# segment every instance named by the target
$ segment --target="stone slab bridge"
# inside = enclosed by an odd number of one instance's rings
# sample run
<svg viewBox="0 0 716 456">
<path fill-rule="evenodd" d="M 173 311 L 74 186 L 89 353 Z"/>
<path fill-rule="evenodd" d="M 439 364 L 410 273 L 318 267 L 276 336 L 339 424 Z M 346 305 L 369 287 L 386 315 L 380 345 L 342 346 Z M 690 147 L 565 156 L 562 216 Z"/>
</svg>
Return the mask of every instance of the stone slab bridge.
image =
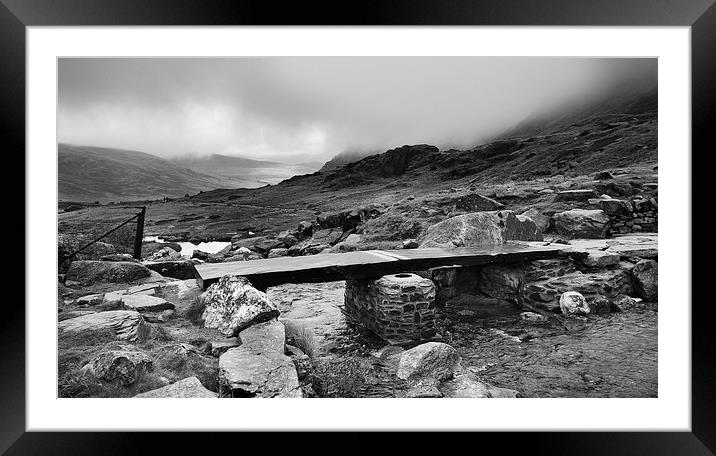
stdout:
<svg viewBox="0 0 716 456">
<path fill-rule="evenodd" d="M 564 250 L 556 246 L 541 246 L 507 242 L 501 245 L 470 248 L 435 248 L 357 251 L 353 252 L 218 263 L 203 263 L 196 266 L 198 284 L 203 289 L 218 281 L 225 274 L 245 276 L 258 289 L 264 291 L 269 287 L 286 283 L 312 283 L 346 280 L 345 311 L 387 342 L 397 344 L 404 344 L 432 338 L 436 333 L 434 324 L 435 308 L 435 286 L 432 281 L 410 272 L 442 268 L 477 267 L 486 265 L 518 263 L 535 260 L 555 258 L 564 254 Z"/>
</svg>

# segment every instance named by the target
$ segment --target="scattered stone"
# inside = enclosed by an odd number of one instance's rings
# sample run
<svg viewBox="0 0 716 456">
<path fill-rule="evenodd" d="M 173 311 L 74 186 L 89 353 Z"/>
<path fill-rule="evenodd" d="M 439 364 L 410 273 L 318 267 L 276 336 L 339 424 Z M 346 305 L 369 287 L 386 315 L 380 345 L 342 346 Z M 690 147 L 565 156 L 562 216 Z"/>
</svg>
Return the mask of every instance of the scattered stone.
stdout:
<svg viewBox="0 0 716 456">
<path fill-rule="evenodd" d="M 439 384 L 438 387 L 444 397 L 455 398 L 488 398 L 490 397 L 488 385 L 478 380 L 472 374 L 461 374 L 463 375 L 458 375 L 454 378 Z"/>
<path fill-rule="evenodd" d="M 358 247 L 362 240 L 361 236 L 357 234 L 350 234 L 342 241 L 337 244 L 332 248 L 332 252 L 338 253 L 343 252 L 354 251 L 358 249 Z"/>
<path fill-rule="evenodd" d="M 549 320 L 547 317 L 538 313 L 532 312 L 521 312 L 520 315 L 521 320 L 532 323 L 543 323 Z"/>
<path fill-rule="evenodd" d="M 91 363 L 93 375 L 97 378 L 108 382 L 113 381 L 117 381 L 124 386 L 132 385 L 143 373 L 152 369 L 152 359 L 145 353 L 130 346 L 121 349 L 100 353 Z"/>
<path fill-rule="evenodd" d="M 590 313 L 590 309 L 584 297 L 580 292 L 570 291 L 562 294 L 559 301 L 560 307 L 563 314 L 570 315 L 586 315 Z"/>
<path fill-rule="evenodd" d="M 280 397 L 302 397 L 302 392 L 300 388 L 296 369 L 292 360 L 282 353 L 272 351 L 264 353 L 258 353 L 246 347 L 231 348 L 219 358 L 219 382 L 222 388 L 225 388 L 231 392 L 232 397 L 259 397 L 263 398 Z"/>
<path fill-rule="evenodd" d="M 275 258 L 284 257 L 288 255 L 288 249 L 286 248 L 277 248 L 269 251 L 267 258 Z"/>
<path fill-rule="evenodd" d="M 610 219 L 604 211 L 597 210 L 574 209 L 555 214 L 555 229 L 558 234 L 575 238 L 604 238 L 608 230 Z"/>
<path fill-rule="evenodd" d="M 130 341 L 145 340 L 149 337 L 150 329 L 139 312 L 124 310 L 112 311 L 100 312 L 69 319 L 59 322 L 58 327 L 60 331 L 70 331 L 74 332 L 91 331 L 106 329 L 113 329 L 117 338 Z"/>
<path fill-rule="evenodd" d="M 409 239 L 408 240 L 404 240 L 402 244 L 404 249 L 413 249 L 418 248 L 419 245 L 416 239 Z"/>
<path fill-rule="evenodd" d="M 93 294 L 78 298 L 75 302 L 76 305 L 80 307 L 89 307 L 97 305 L 103 302 L 104 294 Z"/>
<path fill-rule="evenodd" d="M 168 301 L 174 303 L 176 312 L 178 316 L 183 317 L 190 308 L 197 297 L 201 295 L 201 291 L 196 280 L 194 279 L 190 279 L 188 280 L 179 280 L 168 282 L 163 286 L 162 291 L 163 297 Z"/>
<path fill-rule="evenodd" d="M 143 265 L 135 262 L 114 262 L 83 260 L 72 261 L 66 275 L 66 286 L 68 281 L 73 281 L 83 285 L 107 282 L 115 283 L 130 282 L 148 277 L 152 274 L 149 269 Z"/>
<path fill-rule="evenodd" d="M 140 398 L 216 398 L 217 394 L 205 388 L 197 377 L 190 377 L 178 381 L 170 385 L 143 393 L 139 394 L 133 397 Z"/>
<path fill-rule="evenodd" d="M 276 306 L 267 298 L 266 294 L 253 287 L 245 277 L 225 275 L 217 283 L 213 284 L 203 293 L 201 298 L 205 305 L 202 317 L 207 328 L 216 328 L 228 337 L 235 336 L 245 329 L 254 324 L 270 320 L 279 316 L 280 312 Z"/>
<path fill-rule="evenodd" d="M 625 201 L 617 199 L 600 199 L 598 203 L 599 207 L 609 216 L 624 216 L 633 213 L 632 205 Z"/>
<path fill-rule="evenodd" d="M 652 260 L 641 260 L 636 264 L 632 270 L 632 274 L 634 278 L 634 287 L 639 296 L 648 301 L 656 301 L 658 297 L 658 265 L 656 261 Z"/>
<path fill-rule="evenodd" d="M 440 381 L 451 378 L 458 368 L 459 364 L 459 357 L 455 348 L 447 344 L 439 342 L 429 342 L 417 346 L 402 353 L 400 359 L 397 372 L 398 377 L 405 380 L 418 381 Z"/>
<path fill-rule="evenodd" d="M 574 190 L 566 190 L 558 192 L 555 197 L 555 201 L 578 201 L 585 202 L 591 198 L 595 198 L 597 195 L 594 190 L 586 189 L 578 189 Z"/>
<path fill-rule="evenodd" d="M 128 310 L 134 310 L 140 312 L 157 312 L 165 310 L 173 310 L 175 306 L 171 303 L 162 298 L 140 294 L 136 295 L 126 295 L 122 297 L 122 305 Z"/>
<path fill-rule="evenodd" d="M 629 311 L 640 308 L 642 304 L 640 299 L 636 299 L 632 297 L 625 295 L 621 295 L 615 299 L 611 300 L 611 308 L 616 311 Z"/>
<path fill-rule="evenodd" d="M 181 259 L 181 254 L 175 250 L 169 247 L 165 247 L 155 251 L 152 255 L 152 260 L 157 261 L 173 260 L 177 260 Z"/>
<path fill-rule="evenodd" d="M 609 313 L 611 309 L 611 303 L 609 299 L 601 295 L 598 295 L 591 300 L 588 305 L 589 305 L 590 313 L 595 314 L 602 314 Z"/>
<path fill-rule="evenodd" d="M 550 218 L 541 213 L 540 211 L 535 208 L 531 208 L 520 215 L 527 217 L 535 223 L 539 229 L 543 232 L 549 228 L 550 224 Z"/>
<path fill-rule="evenodd" d="M 596 180 L 607 180 L 614 179 L 614 177 L 611 172 L 607 171 L 603 171 L 598 173 L 594 176 L 595 181 Z"/>
</svg>

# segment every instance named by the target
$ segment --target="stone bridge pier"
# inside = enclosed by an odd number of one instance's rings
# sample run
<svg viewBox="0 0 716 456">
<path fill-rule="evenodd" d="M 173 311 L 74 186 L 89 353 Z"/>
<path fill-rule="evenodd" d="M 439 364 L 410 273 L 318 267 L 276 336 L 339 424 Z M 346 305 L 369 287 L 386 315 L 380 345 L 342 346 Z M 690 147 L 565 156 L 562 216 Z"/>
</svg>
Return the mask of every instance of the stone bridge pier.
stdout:
<svg viewBox="0 0 716 456">
<path fill-rule="evenodd" d="M 345 292 L 345 309 L 347 313 L 388 343 L 399 345 L 433 338 L 436 334 L 435 321 L 435 302 L 436 290 L 433 281 L 412 273 L 399 273 L 384 276 L 376 279 L 347 280 Z"/>
</svg>

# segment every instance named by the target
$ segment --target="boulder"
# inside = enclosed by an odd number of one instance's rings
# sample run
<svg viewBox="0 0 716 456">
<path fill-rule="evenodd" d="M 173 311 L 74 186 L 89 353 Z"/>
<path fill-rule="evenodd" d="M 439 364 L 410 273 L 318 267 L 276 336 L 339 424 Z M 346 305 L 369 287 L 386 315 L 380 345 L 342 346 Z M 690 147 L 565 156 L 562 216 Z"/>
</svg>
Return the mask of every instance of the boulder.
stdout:
<svg viewBox="0 0 716 456">
<path fill-rule="evenodd" d="M 468 373 L 458 375 L 453 378 L 438 385 L 438 388 L 444 397 L 453 398 L 514 398 L 518 396 L 518 392 L 510 389 L 493 387 L 480 381 L 474 374 Z"/>
<path fill-rule="evenodd" d="M 607 215 L 612 216 L 624 216 L 629 214 L 633 212 L 631 204 L 625 201 L 617 199 L 600 199 L 598 203 L 600 209 L 604 211 Z"/>
<path fill-rule="evenodd" d="M 405 351 L 401 354 L 397 372 L 398 377 L 405 380 L 416 381 L 439 381 L 447 379 L 453 376 L 459 366 L 459 357 L 455 348 L 447 344 L 439 342 L 428 342 Z"/>
<path fill-rule="evenodd" d="M 130 282 L 140 280 L 151 276 L 151 271 L 143 265 L 135 262 L 120 262 L 92 261 L 88 260 L 84 261 L 78 260 L 71 263 L 66 275 L 66 280 L 78 282 L 83 285 L 105 282 L 116 283 Z"/>
<path fill-rule="evenodd" d="M 535 208 L 532 208 L 519 215 L 527 217 L 534 222 L 537 226 L 542 232 L 546 231 L 549 227 L 550 223 L 550 219 Z"/>
<path fill-rule="evenodd" d="M 184 316 L 191 306 L 196 298 L 201 294 L 201 290 L 198 285 L 197 281 L 193 278 L 188 280 L 182 280 L 172 281 L 165 284 L 162 290 L 164 298 L 173 303 L 178 316 Z"/>
<path fill-rule="evenodd" d="M 590 309 L 585 298 L 581 293 L 573 291 L 569 291 L 562 294 L 559 301 L 560 308 L 563 314 L 572 315 L 586 315 L 590 313 Z"/>
<path fill-rule="evenodd" d="M 262 352 L 274 351 L 283 353 L 285 344 L 285 329 L 284 324 L 275 319 L 250 326 L 239 333 L 239 337 L 242 346 L 249 347 L 257 351 Z"/>
<path fill-rule="evenodd" d="M 243 330 L 254 324 L 270 320 L 279 316 L 280 312 L 276 306 L 267 298 L 266 294 L 253 287 L 246 277 L 227 275 L 221 278 L 217 283 L 211 285 L 201 296 L 205 307 L 202 315 L 205 327 L 217 329 L 227 336 L 236 336 Z"/>
<path fill-rule="evenodd" d="M 302 397 L 296 369 L 292 360 L 281 352 L 269 351 L 264 353 L 260 353 L 247 347 L 242 346 L 230 349 L 219 357 L 219 383 L 222 389 L 226 389 L 231 392 L 232 397 L 258 397 L 262 398 L 283 397 Z"/>
<path fill-rule="evenodd" d="M 342 241 L 337 244 L 332 248 L 332 252 L 338 253 L 343 252 L 353 251 L 357 250 L 358 246 L 362 240 L 361 236 L 357 234 L 350 234 Z"/>
<path fill-rule="evenodd" d="M 558 234 L 575 238 L 604 238 L 609 227 L 610 219 L 604 211 L 597 210 L 574 209 L 555 214 L 555 229 Z"/>
<path fill-rule="evenodd" d="M 154 261 L 177 260 L 181 259 L 181 254 L 175 250 L 169 247 L 165 247 L 155 251 L 152 255 L 152 260 Z"/>
<path fill-rule="evenodd" d="M 144 265 L 151 270 L 157 272 L 163 276 L 183 280 L 196 278 L 197 274 L 194 264 L 191 260 L 169 260 L 165 261 L 159 261 L 143 262 Z"/>
<path fill-rule="evenodd" d="M 632 274 L 634 279 L 634 286 L 635 290 L 639 296 L 647 301 L 656 301 L 658 298 L 658 263 L 653 260 L 641 260 L 636 264 L 632 270 Z"/>
<path fill-rule="evenodd" d="M 548 319 L 547 317 L 538 313 L 526 311 L 520 313 L 520 320 L 533 323 L 545 323 Z"/>
<path fill-rule="evenodd" d="M 91 295 L 83 296 L 76 299 L 75 304 L 80 307 L 89 307 L 97 305 L 103 302 L 104 294 L 93 294 Z"/>
<path fill-rule="evenodd" d="M 621 295 L 611 301 L 611 308 L 616 311 L 628 311 L 640 308 L 642 305 L 641 300 L 625 295 Z"/>
<path fill-rule="evenodd" d="M 217 394 L 205 388 L 197 377 L 190 377 L 178 381 L 170 385 L 143 393 L 139 394 L 133 397 L 140 398 L 216 398 Z"/>
<path fill-rule="evenodd" d="M 134 310 L 140 312 L 157 312 L 165 310 L 172 310 L 176 307 L 171 303 L 162 298 L 140 294 L 133 295 L 124 295 L 122 298 L 122 306 L 128 310 Z"/>
<path fill-rule="evenodd" d="M 93 331 L 108 329 L 113 330 L 118 339 L 132 341 L 145 340 L 149 337 L 150 329 L 139 312 L 124 310 L 100 312 L 69 319 L 63 321 L 58 324 L 59 331 L 70 331 L 74 332 Z"/>
<path fill-rule="evenodd" d="M 611 309 L 611 303 L 609 299 L 601 295 L 598 295 L 588 302 L 589 310 L 590 308 L 590 313 L 595 314 L 602 314 L 609 313 Z"/>
<path fill-rule="evenodd" d="M 477 212 L 453 217 L 433 225 L 427 229 L 426 235 L 421 244 L 420 248 L 435 247 L 467 247 L 483 245 L 498 245 L 510 240 L 534 241 L 542 240 L 542 232 L 533 221 L 527 218 L 520 219 L 511 211 L 494 211 L 490 212 Z"/>
<path fill-rule="evenodd" d="M 312 237 L 309 242 L 309 246 L 326 245 L 331 246 L 335 244 L 339 241 L 342 236 L 343 231 L 341 229 L 333 228 L 326 228 L 315 231 Z"/>
<path fill-rule="evenodd" d="M 278 241 L 282 242 L 285 247 L 288 248 L 298 243 L 298 232 L 291 232 L 287 230 L 279 233 L 276 237 Z"/>
<path fill-rule="evenodd" d="M 91 363 L 91 371 L 96 378 L 109 382 L 118 381 L 122 386 L 127 386 L 133 384 L 143 373 L 152 369 L 152 359 L 145 353 L 130 346 L 119 349 L 101 353 L 94 358 Z"/>
</svg>

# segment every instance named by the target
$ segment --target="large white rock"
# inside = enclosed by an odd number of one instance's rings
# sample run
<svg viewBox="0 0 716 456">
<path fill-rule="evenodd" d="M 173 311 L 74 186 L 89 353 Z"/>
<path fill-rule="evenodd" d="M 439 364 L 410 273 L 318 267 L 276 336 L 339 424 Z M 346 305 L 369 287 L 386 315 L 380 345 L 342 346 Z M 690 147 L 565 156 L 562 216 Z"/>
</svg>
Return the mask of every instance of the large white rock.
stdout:
<svg viewBox="0 0 716 456">
<path fill-rule="evenodd" d="M 453 217 L 431 226 L 427 229 L 425 238 L 421 244 L 420 248 L 435 247 L 468 247 L 484 245 L 498 245 L 511 240 L 534 241 L 542 240 L 542 232 L 532 220 L 527 217 L 518 218 L 512 211 L 504 210 L 500 211 L 476 212 Z"/>
<path fill-rule="evenodd" d="M 562 294 L 559 301 L 560 308 L 563 314 L 578 315 L 585 315 L 590 313 L 590 308 L 585 298 L 581 293 L 573 291 L 569 291 Z"/>
<path fill-rule="evenodd" d="M 262 353 L 245 346 L 230 349 L 219 358 L 219 382 L 222 387 L 227 389 L 236 397 L 259 397 L 263 398 L 282 397 L 303 397 L 299 384 L 297 372 L 293 362 L 290 358 L 282 353 L 271 351 Z"/>
<path fill-rule="evenodd" d="M 279 316 L 280 311 L 268 298 L 266 294 L 254 288 L 246 278 L 238 276 L 227 275 L 222 277 L 219 281 L 208 288 L 201 297 L 205 306 L 202 316 L 206 328 L 216 328 L 228 337 L 234 336 L 244 329 L 254 324 L 270 320 Z"/>
<path fill-rule="evenodd" d="M 139 394 L 133 397 L 140 398 L 216 398 L 217 394 L 205 388 L 197 377 L 190 377 L 180 380 L 167 386 Z"/>
<path fill-rule="evenodd" d="M 447 344 L 439 342 L 428 342 L 405 351 L 401 354 L 397 372 L 398 377 L 405 380 L 418 381 L 438 381 L 448 379 L 455 373 L 459 366 L 459 356 L 455 348 Z"/>
<path fill-rule="evenodd" d="M 135 311 L 121 310 L 115 311 L 99 312 L 90 315 L 86 315 L 61 321 L 58 325 L 59 331 L 70 331 L 74 332 L 93 331 L 108 329 L 113 330 L 117 338 L 130 341 L 144 340 L 148 338 L 150 332 L 150 328 L 140 313 Z"/>
</svg>

